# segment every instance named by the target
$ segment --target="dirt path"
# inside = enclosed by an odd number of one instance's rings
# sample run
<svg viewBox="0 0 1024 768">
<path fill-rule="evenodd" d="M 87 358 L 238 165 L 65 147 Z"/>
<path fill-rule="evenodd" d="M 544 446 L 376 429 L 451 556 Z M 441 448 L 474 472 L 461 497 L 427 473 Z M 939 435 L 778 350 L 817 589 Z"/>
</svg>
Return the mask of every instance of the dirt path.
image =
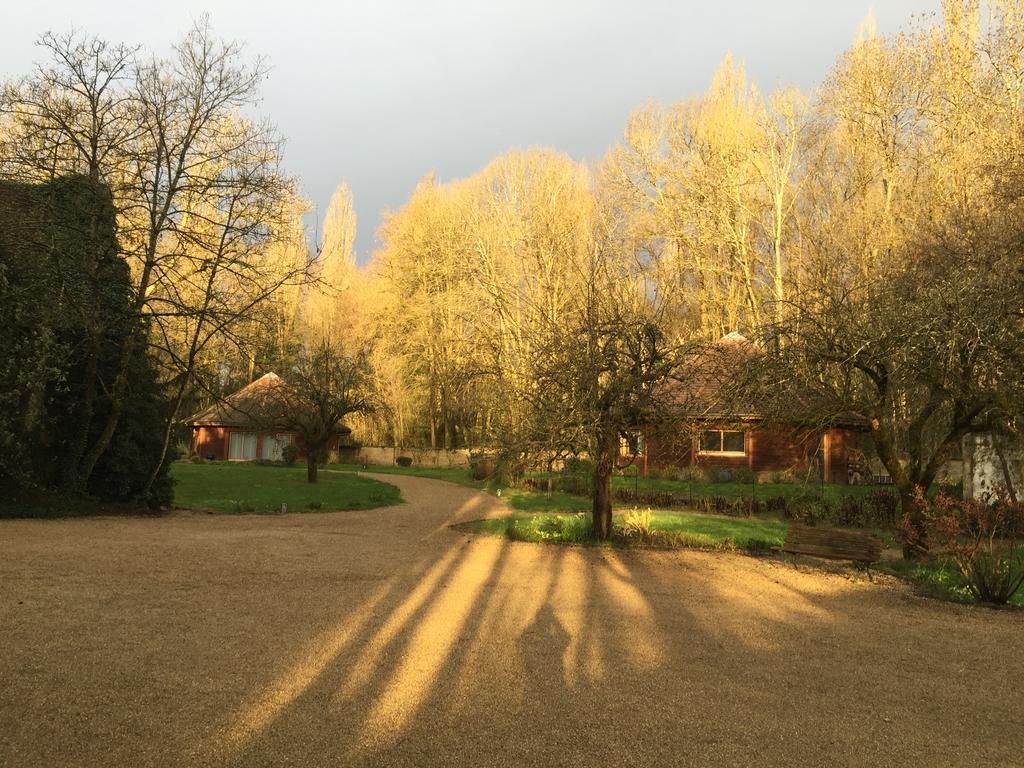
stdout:
<svg viewBox="0 0 1024 768">
<path fill-rule="evenodd" d="M 539 546 L 457 534 L 448 523 L 506 511 L 498 500 L 468 489 L 427 479 L 388 475 L 377 478 L 399 486 L 408 504 L 370 511 L 260 517 L 176 515 L 170 518 L 0 521 L 0 766 L 476 766 L 829 765 L 1024 765 L 1024 718 L 1019 705 L 1024 678 L 1024 616 L 915 599 L 908 592 L 747 557 L 697 553 L 624 552 Z"/>
</svg>

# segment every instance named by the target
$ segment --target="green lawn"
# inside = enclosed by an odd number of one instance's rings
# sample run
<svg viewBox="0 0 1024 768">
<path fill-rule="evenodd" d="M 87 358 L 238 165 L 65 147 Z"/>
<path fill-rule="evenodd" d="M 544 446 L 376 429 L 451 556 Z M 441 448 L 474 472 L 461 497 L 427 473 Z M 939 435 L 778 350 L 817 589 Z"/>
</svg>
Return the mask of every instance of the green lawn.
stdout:
<svg viewBox="0 0 1024 768">
<path fill-rule="evenodd" d="M 690 481 L 648 477 L 634 477 L 619 475 L 613 477 L 613 487 L 645 492 L 669 492 L 682 497 L 703 497 L 750 498 L 752 494 L 761 500 L 781 496 L 792 498 L 808 494 L 818 495 L 830 502 L 836 502 L 847 495 L 864 496 L 883 486 L 823 484 L 819 482 L 801 483 L 762 483 L 714 482 L 703 480 Z"/>
<path fill-rule="evenodd" d="M 493 481 L 473 480 L 466 468 L 451 469 L 443 468 L 383 466 L 368 466 L 364 471 L 373 473 L 407 475 L 447 481 L 463 486 L 486 491 L 501 497 L 510 507 L 518 512 L 530 513 L 545 512 L 575 512 L 589 508 L 591 502 L 588 498 L 557 492 L 534 491 L 504 487 Z M 346 472 L 364 472 L 362 465 L 335 464 L 329 465 L 328 469 Z"/>
<path fill-rule="evenodd" d="M 877 564 L 877 570 L 891 574 L 909 581 L 914 584 L 921 593 L 939 599 L 967 603 L 974 602 L 974 597 L 965 578 L 950 558 L 936 557 L 922 562 L 906 560 L 883 561 Z M 1012 606 L 1024 607 L 1024 589 L 1020 589 L 1009 601 Z"/>
<path fill-rule="evenodd" d="M 626 513 L 614 516 L 612 544 L 629 545 L 633 544 L 708 549 L 737 549 L 762 550 L 781 545 L 785 535 L 786 525 L 780 521 L 730 518 L 691 513 Z M 472 521 L 456 527 L 469 532 L 506 537 L 522 541 L 584 544 L 594 543 L 589 516 L 580 514 L 540 514 L 536 515 L 515 515 L 492 519 Z"/>
<path fill-rule="evenodd" d="M 375 473 L 409 475 L 447 481 L 499 495 L 517 513 L 531 514 L 548 513 L 558 514 L 579 512 L 590 509 L 590 498 L 557 491 L 530 490 L 503 487 L 494 481 L 478 481 L 471 478 L 467 468 L 450 469 L 442 468 L 383 466 L 368 466 L 365 471 Z M 641 492 L 670 492 L 684 500 L 692 494 L 692 498 L 720 496 L 732 499 L 749 498 L 752 488 L 750 484 L 697 481 L 693 482 L 655 478 L 636 478 L 617 475 L 613 477 L 613 488 L 637 489 Z M 764 483 L 752 487 L 757 498 L 762 499 L 783 496 L 791 499 L 805 493 L 822 493 L 824 498 L 835 504 L 845 494 L 863 496 L 880 486 L 855 486 L 784 483 Z M 328 468 L 346 472 L 364 471 L 360 465 L 336 464 Z M 612 499 L 615 508 L 645 507 L 643 503 L 628 503 Z M 882 531 L 872 531 L 882 536 L 891 546 L 892 536 Z M 756 518 L 774 523 L 779 521 L 775 515 Z M 530 473 L 529 477 L 540 480 L 548 476 L 543 473 Z M 666 512 L 659 517 L 672 517 Z"/>
<path fill-rule="evenodd" d="M 370 465 L 365 468 L 361 465 L 351 464 L 329 464 L 325 469 L 346 472 L 366 472 L 380 474 L 391 474 L 406 475 L 446 481 L 472 488 L 486 489 L 488 482 L 473 480 L 467 468 L 459 468 L 449 469 L 445 468 L 423 467 L 380 466 Z"/>
<path fill-rule="evenodd" d="M 670 492 L 682 498 L 721 497 L 733 499 L 750 497 L 752 493 L 761 500 L 781 496 L 792 498 L 807 494 L 820 495 L 833 504 L 846 495 L 864 496 L 882 486 L 854 486 L 813 483 L 762 483 L 754 485 L 732 482 L 689 481 L 647 477 L 638 478 L 620 475 L 612 477 L 613 487 L 644 492 Z M 528 491 L 512 488 L 501 488 L 502 496 L 516 511 L 531 512 L 572 512 L 588 506 L 588 499 L 559 492 Z M 365 471 L 386 474 L 402 474 L 448 481 L 464 486 L 495 492 L 500 488 L 494 481 L 478 481 L 471 478 L 467 469 L 461 468 L 450 469 L 442 468 L 386 466 L 368 466 Z M 343 471 L 363 471 L 362 465 L 336 464 L 329 467 Z M 529 477 L 540 479 L 548 477 L 543 473 L 529 473 Z"/>
<path fill-rule="evenodd" d="M 316 485 L 306 482 L 306 467 L 291 467 L 237 463 L 211 463 L 195 464 L 179 462 L 172 465 L 171 474 L 175 481 L 175 503 L 178 507 L 224 513 L 263 513 L 280 511 L 284 503 L 290 512 L 352 510 L 373 508 L 401 503 L 400 491 L 394 486 L 348 473 L 320 471 Z"/>
</svg>

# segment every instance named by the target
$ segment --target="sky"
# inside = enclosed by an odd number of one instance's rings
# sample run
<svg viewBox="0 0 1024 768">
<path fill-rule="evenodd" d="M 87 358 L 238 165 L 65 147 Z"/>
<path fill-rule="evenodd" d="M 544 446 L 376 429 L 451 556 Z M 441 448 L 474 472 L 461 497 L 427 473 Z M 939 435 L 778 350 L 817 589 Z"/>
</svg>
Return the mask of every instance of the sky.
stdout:
<svg viewBox="0 0 1024 768">
<path fill-rule="evenodd" d="M 322 219 L 333 190 L 343 178 L 352 189 L 358 218 L 357 258 L 364 263 L 375 248 L 382 211 L 399 209 L 422 177 L 433 170 L 444 181 L 472 175 L 497 155 L 514 148 L 551 147 L 583 161 L 598 161 L 619 138 L 631 111 L 650 102 L 672 103 L 702 93 L 728 51 L 764 91 L 782 85 L 813 89 L 854 38 L 860 22 L 873 11 L 879 33 L 905 29 L 915 14 L 938 13 L 940 0 L 724 0 L 696 2 L 689 0 L 404 0 L 323 1 L 182 0 L 166 3 L 127 3 L 53 0 L 43 3 L 5 1 L 0 28 L 0 78 L 27 74 L 42 54 L 33 42 L 44 32 L 78 29 L 110 40 L 138 44 L 161 54 L 206 11 L 218 36 L 245 42 L 247 55 L 266 57 L 270 67 L 259 109 L 286 138 L 285 163 Z"/>
</svg>

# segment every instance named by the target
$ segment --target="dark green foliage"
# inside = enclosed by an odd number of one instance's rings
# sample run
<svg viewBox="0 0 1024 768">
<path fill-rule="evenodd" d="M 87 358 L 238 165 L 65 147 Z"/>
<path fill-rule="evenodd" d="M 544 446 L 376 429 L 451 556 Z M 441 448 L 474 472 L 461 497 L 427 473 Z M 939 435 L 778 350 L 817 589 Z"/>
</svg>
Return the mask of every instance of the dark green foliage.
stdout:
<svg viewBox="0 0 1024 768">
<path fill-rule="evenodd" d="M 160 459 L 163 429 L 166 423 L 166 403 L 162 397 L 153 367 L 146 356 L 139 354 L 135 359 L 123 414 L 109 447 L 96 465 L 88 485 L 88 492 L 98 498 L 125 501 L 139 498 L 149 474 Z M 173 498 L 173 481 L 167 470 L 170 463 L 177 458 L 176 451 L 172 446 L 165 458 L 160 472 L 144 500 L 147 505 L 153 508 L 169 505 Z"/>
<path fill-rule="evenodd" d="M 563 464 L 563 470 L 558 480 L 558 490 L 570 494 L 582 496 L 590 496 L 593 491 L 594 465 L 592 461 L 575 457 L 568 457 Z"/>
<path fill-rule="evenodd" d="M 513 453 L 500 453 L 496 460 L 496 469 L 494 477 L 500 485 L 509 486 L 513 486 L 519 483 L 525 475 L 526 468 L 522 457 Z"/>
<path fill-rule="evenodd" d="M 894 494 L 883 489 L 878 489 L 867 495 L 846 495 L 833 502 L 816 493 L 807 492 L 791 497 L 776 495 L 762 497 L 729 497 L 718 495 L 691 496 L 664 490 L 634 490 L 626 486 L 615 489 L 615 498 L 621 502 L 659 508 L 691 508 L 705 513 L 746 517 L 769 514 L 789 518 L 808 525 L 826 524 L 853 527 L 877 528 L 891 530 L 895 526 L 897 504 Z"/>
<path fill-rule="evenodd" d="M 494 458 L 483 455 L 475 454 L 470 456 L 470 474 L 473 480 L 481 481 L 493 479 L 497 472 L 497 463 Z"/>
<path fill-rule="evenodd" d="M 299 456 L 299 448 L 293 443 L 289 443 L 282 448 L 282 459 L 285 465 L 289 467 L 294 466 Z"/>
<path fill-rule="evenodd" d="M 756 484 L 756 474 L 748 467 L 740 467 L 732 470 L 732 481 L 744 485 L 749 485 Z"/>
<path fill-rule="evenodd" d="M 79 462 L 112 408 L 105 387 L 114 377 L 126 337 L 146 332 L 132 308 L 130 273 L 117 245 L 110 191 L 82 177 L 68 177 L 42 185 L 0 183 L 0 325 L 5 330 L 0 336 L 0 484 L 27 508 L 37 499 L 65 495 L 115 501 L 136 500 L 159 456 L 164 404 L 150 360 L 140 354 L 131 369 L 131 388 L 111 446 L 98 464 L 86 489 L 76 481 Z M 147 502 L 159 506 L 170 501 L 171 487 L 164 465 Z"/>
<path fill-rule="evenodd" d="M 400 456 L 395 459 L 397 465 L 401 467 L 409 467 L 413 464 L 413 459 L 408 456 Z"/>
</svg>

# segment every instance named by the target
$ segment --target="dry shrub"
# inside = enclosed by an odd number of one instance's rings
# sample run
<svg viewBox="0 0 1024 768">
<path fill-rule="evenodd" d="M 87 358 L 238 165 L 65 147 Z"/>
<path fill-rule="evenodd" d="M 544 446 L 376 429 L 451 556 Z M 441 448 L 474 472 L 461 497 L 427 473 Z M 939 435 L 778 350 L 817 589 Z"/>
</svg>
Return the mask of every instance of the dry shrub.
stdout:
<svg viewBox="0 0 1024 768">
<path fill-rule="evenodd" d="M 930 501 L 921 489 L 917 489 L 915 501 L 925 521 L 925 529 L 932 547 L 948 553 L 964 577 L 973 596 L 980 601 L 1001 605 L 1005 605 L 1024 584 L 1024 505 L 1010 501 L 1004 490 L 1000 489 L 993 500 L 987 501 L 963 500 L 940 494 Z M 915 530 L 907 514 L 900 522 L 899 529 L 904 536 L 913 536 Z"/>
</svg>

